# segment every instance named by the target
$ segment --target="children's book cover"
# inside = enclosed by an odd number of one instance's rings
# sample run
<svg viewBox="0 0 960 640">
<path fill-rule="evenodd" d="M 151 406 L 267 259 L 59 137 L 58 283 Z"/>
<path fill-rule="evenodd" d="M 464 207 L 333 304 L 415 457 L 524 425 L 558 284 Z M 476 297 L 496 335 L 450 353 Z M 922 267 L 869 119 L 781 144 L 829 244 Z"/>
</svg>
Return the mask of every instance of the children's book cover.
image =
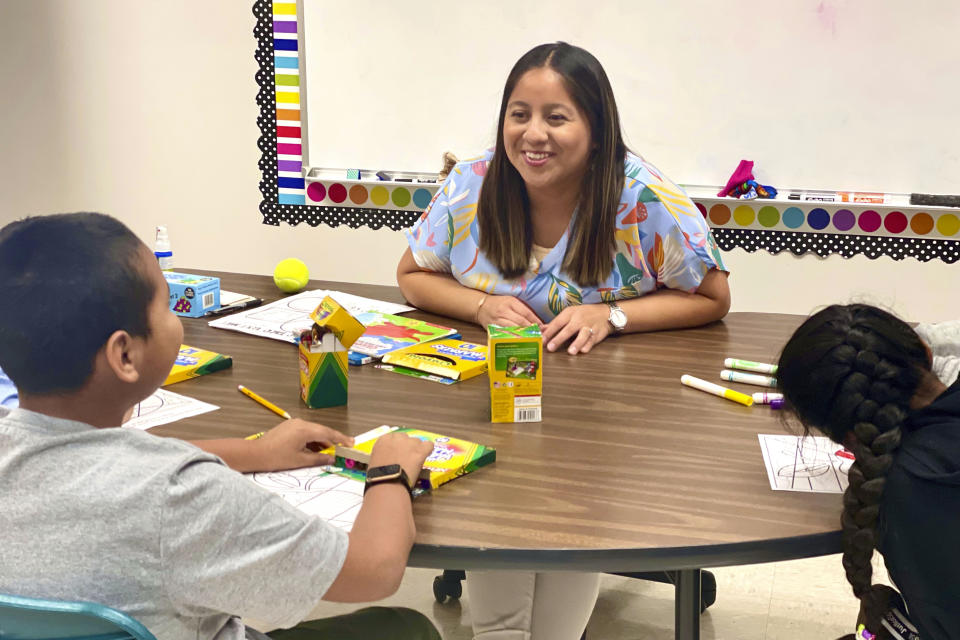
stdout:
<svg viewBox="0 0 960 640">
<path fill-rule="evenodd" d="M 378 359 L 387 353 L 406 347 L 450 336 L 456 333 L 455 329 L 415 319 L 377 312 L 366 312 L 355 316 L 366 328 L 365 333 L 351 346 L 351 352 L 367 356 L 371 356 Z"/>
<path fill-rule="evenodd" d="M 487 346 L 453 339 L 442 339 L 408 347 L 385 354 L 381 367 L 395 372 L 424 378 L 448 384 L 467 379 L 483 374 L 487 368 Z"/>
<path fill-rule="evenodd" d="M 491 463 L 496 460 L 496 450 L 491 447 L 410 427 L 392 427 L 382 426 L 377 429 L 381 434 L 396 431 L 434 444 L 434 450 L 426 460 L 417 484 L 418 489 L 429 490 Z M 342 468 L 354 470 L 365 470 L 377 438 L 370 438 L 355 443 L 353 447 L 336 446 L 335 465 Z"/>
<path fill-rule="evenodd" d="M 164 386 L 210 373 L 232 367 L 232 356 L 222 354 L 185 345 L 181 345 L 177 358 L 163 385 Z"/>
</svg>

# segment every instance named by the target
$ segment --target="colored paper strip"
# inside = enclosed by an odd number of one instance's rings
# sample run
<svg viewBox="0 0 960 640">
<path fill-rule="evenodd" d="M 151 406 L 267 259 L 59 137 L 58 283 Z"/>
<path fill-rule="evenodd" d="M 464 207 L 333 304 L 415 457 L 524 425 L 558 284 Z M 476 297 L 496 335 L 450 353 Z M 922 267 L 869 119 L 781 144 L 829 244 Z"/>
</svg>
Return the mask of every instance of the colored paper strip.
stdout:
<svg viewBox="0 0 960 640">
<path fill-rule="evenodd" d="M 276 33 L 297 33 L 297 22 L 293 20 L 273 20 L 273 31 Z"/>
<path fill-rule="evenodd" d="M 274 50 L 285 51 L 298 51 L 298 44 L 297 40 L 293 39 L 279 39 L 275 38 L 273 42 L 274 42 Z"/>
<path fill-rule="evenodd" d="M 277 146 L 278 153 L 282 154 L 297 155 L 301 155 L 301 144 L 283 143 L 278 143 Z"/>
<path fill-rule="evenodd" d="M 301 138 L 301 127 L 284 126 L 277 126 L 277 137 L 297 138 Z"/>
<path fill-rule="evenodd" d="M 299 121 L 300 119 L 300 111 L 295 109 L 277 109 L 276 114 L 276 120 Z"/>
<path fill-rule="evenodd" d="M 279 187 L 284 188 L 305 189 L 305 182 L 303 178 L 299 178 L 279 177 L 277 183 Z"/>
<path fill-rule="evenodd" d="M 302 172 L 302 161 L 278 160 L 278 171 L 287 171 Z"/>
<path fill-rule="evenodd" d="M 273 10 L 273 15 L 296 15 L 296 6 L 295 2 L 274 2 L 272 6 Z"/>
<path fill-rule="evenodd" d="M 278 86 L 299 86 L 299 75 L 279 74 L 275 74 L 275 81 Z"/>
<path fill-rule="evenodd" d="M 278 194 L 278 201 L 280 204 L 303 205 L 305 204 L 305 195 Z"/>
<path fill-rule="evenodd" d="M 286 104 L 294 104 L 299 106 L 299 93 L 283 92 L 277 92 L 276 97 L 276 102 Z"/>
<path fill-rule="evenodd" d="M 276 68 L 293 69 L 298 69 L 298 57 L 275 56 L 274 63 Z"/>
</svg>

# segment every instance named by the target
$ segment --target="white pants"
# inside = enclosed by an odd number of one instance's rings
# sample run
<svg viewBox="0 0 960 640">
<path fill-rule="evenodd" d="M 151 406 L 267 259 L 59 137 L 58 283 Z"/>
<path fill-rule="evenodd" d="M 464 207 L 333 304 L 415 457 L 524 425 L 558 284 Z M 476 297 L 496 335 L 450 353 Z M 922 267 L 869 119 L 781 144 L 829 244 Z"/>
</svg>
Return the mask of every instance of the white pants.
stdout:
<svg viewBox="0 0 960 640">
<path fill-rule="evenodd" d="M 588 622 L 598 595 L 600 574 L 575 572 L 544 572 L 482 571 L 467 572 L 466 589 L 475 640 L 579 640 Z"/>
</svg>

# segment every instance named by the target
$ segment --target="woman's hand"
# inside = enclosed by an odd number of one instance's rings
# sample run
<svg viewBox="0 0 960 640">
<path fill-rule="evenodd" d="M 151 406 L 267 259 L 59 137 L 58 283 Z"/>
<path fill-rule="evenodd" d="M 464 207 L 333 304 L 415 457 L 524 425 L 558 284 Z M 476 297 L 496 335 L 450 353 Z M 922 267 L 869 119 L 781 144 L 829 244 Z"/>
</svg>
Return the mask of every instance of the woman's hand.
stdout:
<svg viewBox="0 0 960 640">
<path fill-rule="evenodd" d="M 569 340 L 572 340 L 566 351 L 572 355 L 589 352 L 592 347 L 605 339 L 611 332 L 612 328 L 608 321 L 609 313 L 609 306 L 601 303 L 570 306 L 562 310 L 543 330 L 543 340 L 547 349 L 552 352 Z"/>
<path fill-rule="evenodd" d="M 477 309 L 476 323 L 483 327 L 492 324 L 509 327 L 516 326 L 527 326 L 535 324 L 543 329 L 543 323 L 530 307 L 516 297 L 511 296 L 487 295 Z"/>
</svg>

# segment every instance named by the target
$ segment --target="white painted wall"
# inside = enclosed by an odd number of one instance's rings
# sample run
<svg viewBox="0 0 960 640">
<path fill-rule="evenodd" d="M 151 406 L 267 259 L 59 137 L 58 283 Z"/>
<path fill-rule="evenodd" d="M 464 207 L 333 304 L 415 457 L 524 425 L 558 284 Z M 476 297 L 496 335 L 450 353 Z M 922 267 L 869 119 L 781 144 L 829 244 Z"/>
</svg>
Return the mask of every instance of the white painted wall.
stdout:
<svg viewBox="0 0 960 640">
<path fill-rule="evenodd" d="M 154 224 L 168 224 L 178 265 L 250 273 L 270 273 L 275 262 L 292 255 L 304 259 L 315 278 L 393 284 L 395 264 L 405 245 L 400 234 L 389 230 L 270 227 L 261 224 L 257 141 L 258 137 L 252 3 L 242 0 L 179 0 L 128 2 L 121 0 L 33 0 L 29 2 L 0 2 L 0 225 L 26 215 L 93 209 L 116 215 L 151 243 Z M 805 313 L 822 303 L 862 298 L 889 305 L 912 320 L 960 318 L 960 302 L 950 294 L 960 265 L 906 261 L 779 256 L 738 251 L 728 254 L 735 309 Z"/>
</svg>

